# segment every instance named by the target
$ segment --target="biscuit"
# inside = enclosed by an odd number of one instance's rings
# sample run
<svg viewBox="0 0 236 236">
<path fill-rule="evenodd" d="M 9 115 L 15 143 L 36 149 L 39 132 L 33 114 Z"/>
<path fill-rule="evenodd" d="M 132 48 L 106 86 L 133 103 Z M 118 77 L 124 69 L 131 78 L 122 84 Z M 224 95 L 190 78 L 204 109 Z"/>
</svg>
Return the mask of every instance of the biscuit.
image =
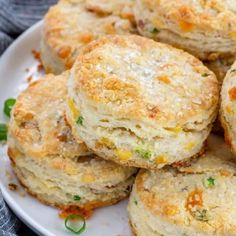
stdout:
<svg viewBox="0 0 236 236">
<path fill-rule="evenodd" d="M 113 204 L 127 196 L 131 188 L 134 178 L 135 168 L 131 168 L 123 167 L 112 162 L 106 161 L 92 154 L 83 142 L 78 140 L 76 142 L 72 135 L 71 130 L 65 118 L 65 108 L 67 92 L 66 85 L 68 77 L 68 72 L 58 76 L 48 75 L 41 79 L 30 84 L 24 92 L 20 94 L 13 109 L 9 126 L 8 143 L 8 153 L 12 163 L 13 168 L 18 178 L 30 193 L 43 202 L 61 208 L 66 208 L 72 206 L 89 209 L 105 205 Z"/>
<path fill-rule="evenodd" d="M 204 61 L 205 66 L 207 66 L 210 70 L 214 72 L 218 80 L 220 88 L 222 86 L 224 78 L 225 78 L 227 72 L 230 68 L 234 62 L 236 58 L 235 56 L 231 56 L 233 57 L 224 58 L 215 60 L 216 61 Z M 224 131 L 221 124 L 219 114 L 218 114 L 217 118 L 213 126 L 212 131 L 213 132 L 220 135 L 223 135 Z"/>
<path fill-rule="evenodd" d="M 236 207 L 236 197 L 234 187 L 236 183 L 236 165 L 232 158 L 230 151 L 219 137 L 210 137 L 206 153 L 201 157 L 189 166 L 178 169 L 170 168 L 165 168 L 155 171 L 141 170 L 137 176 L 129 201 L 128 208 L 130 223 L 135 235 L 140 236 L 146 235 L 153 236 L 178 236 L 182 235 L 201 236 L 211 236 L 236 235 L 236 220 L 235 215 Z"/>
<path fill-rule="evenodd" d="M 235 113 L 236 107 L 236 62 L 235 62 L 227 73 L 225 78 L 224 79 L 221 91 L 221 98 L 220 117 L 221 123 L 224 129 L 226 142 L 231 146 L 232 151 L 236 154 L 236 117 Z"/>
<path fill-rule="evenodd" d="M 68 95 L 67 116 L 75 137 L 79 137 L 98 155 L 121 164 L 144 168 L 159 168 L 165 165 L 181 161 L 196 155 L 200 152 L 207 137 L 217 113 L 218 95 L 218 83 L 215 75 L 204 66 L 199 60 L 187 53 L 164 44 L 139 36 L 116 36 L 103 37 L 85 47 L 73 66 L 68 84 Z"/>
<path fill-rule="evenodd" d="M 103 0 L 95 2 L 96 1 L 74 0 L 62 0 L 57 4 L 50 8 L 44 19 L 41 44 L 41 59 L 46 72 L 51 72 L 55 74 L 58 74 L 68 69 L 72 66 L 75 59 L 78 55 L 82 47 L 102 35 L 109 34 L 128 34 L 135 33 L 136 29 L 132 20 L 132 14 L 130 7 L 129 1 L 127 1 L 128 10 L 124 5 L 124 0 L 120 3 L 117 1 L 108 2 Z M 100 9 L 100 15 L 98 13 Z"/>
<path fill-rule="evenodd" d="M 198 0 L 191 0 L 187 1 L 183 0 L 136 0 L 134 6 L 134 13 L 138 29 L 141 34 L 147 37 L 150 37 L 158 41 L 164 42 L 185 50 L 203 60 L 215 60 L 218 58 L 227 57 L 236 53 L 236 22 L 235 5 L 232 1 L 216 0 L 210 0 L 206 1 Z"/>
</svg>

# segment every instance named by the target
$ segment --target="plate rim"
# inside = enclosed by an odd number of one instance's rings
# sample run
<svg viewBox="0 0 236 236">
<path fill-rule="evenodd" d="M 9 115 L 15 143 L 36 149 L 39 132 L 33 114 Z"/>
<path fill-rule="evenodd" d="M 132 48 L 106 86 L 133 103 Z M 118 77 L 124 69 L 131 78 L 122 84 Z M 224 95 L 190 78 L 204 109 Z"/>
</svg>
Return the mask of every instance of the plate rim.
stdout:
<svg viewBox="0 0 236 236">
<path fill-rule="evenodd" d="M 48 236 L 55 236 L 49 231 L 43 227 L 34 220 L 25 212 L 21 210 L 17 204 L 12 196 L 7 192 L 6 187 L 5 187 L 0 178 L 0 189 L 2 193 L 3 198 L 9 207 L 19 219 L 37 234 L 42 234 Z M 43 20 L 40 20 L 34 24 L 21 34 L 4 52 L 0 57 L 0 64 L 2 64 L 4 60 L 4 58 L 6 58 L 11 54 L 21 41 L 23 41 L 33 33 L 38 30 L 41 30 L 43 24 Z"/>
</svg>

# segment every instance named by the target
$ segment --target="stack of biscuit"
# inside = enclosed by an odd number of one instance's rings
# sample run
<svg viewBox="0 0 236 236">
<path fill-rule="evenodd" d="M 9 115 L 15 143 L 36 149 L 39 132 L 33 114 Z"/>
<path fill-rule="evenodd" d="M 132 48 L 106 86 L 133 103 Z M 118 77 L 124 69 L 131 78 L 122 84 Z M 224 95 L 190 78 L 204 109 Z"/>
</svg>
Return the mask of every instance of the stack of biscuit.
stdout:
<svg viewBox="0 0 236 236">
<path fill-rule="evenodd" d="M 89 210 L 98 207 L 113 204 L 127 197 L 133 184 L 136 168 L 127 168 L 108 161 L 103 160 L 91 152 L 81 140 L 76 142 L 73 136 L 69 125 L 65 117 L 66 98 L 67 94 L 66 85 L 69 75 L 66 71 L 65 73 L 57 76 L 51 75 L 47 75 L 43 78 L 30 84 L 28 88 L 18 97 L 11 115 L 11 119 L 9 124 L 8 143 L 8 154 L 12 162 L 14 171 L 22 184 L 28 191 L 31 194 L 43 202 L 63 209 L 67 209 L 71 207 L 77 207 Z"/>
<path fill-rule="evenodd" d="M 51 73 L 31 84 L 18 98 L 11 115 L 8 138 L 9 154 L 16 175 L 29 192 L 43 202 L 60 208 L 77 207 L 84 209 L 90 209 L 115 203 L 128 196 L 132 188 L 128 208 L 130 224 L 135 236 L 211 236 L 236 235 L 236 165 L 234 161 L 236 153 L 236 63 L 230 68 L 236 54 L 236 3 L 231 1 L 213 0 L 204 1 L 198 0 L 138 0 L 134 1 L 82 0 L 60 0 L 45 16 L 41 45 L 41 57 L 46 72 Z M 225 139 L 232 149 L 232 153 L 221 137 L 210 134 L 219 110 L 221 122 L 225 132 Z M 208 65 L 214 72 L 207 68 L 204 64 Z"/>
</svg>

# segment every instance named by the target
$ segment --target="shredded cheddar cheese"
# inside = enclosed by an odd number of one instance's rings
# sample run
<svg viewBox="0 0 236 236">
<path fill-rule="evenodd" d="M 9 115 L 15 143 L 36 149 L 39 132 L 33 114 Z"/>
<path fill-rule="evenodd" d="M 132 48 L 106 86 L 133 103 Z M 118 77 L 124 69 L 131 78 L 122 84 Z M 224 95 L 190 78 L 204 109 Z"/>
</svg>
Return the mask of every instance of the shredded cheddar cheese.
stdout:
<svg viewBox="0 0 236 236">
<path fill-rule="evenodd" d="M 90 174 L 84 174 L 81 179 L 82 182 L 87 183 L 91 183 L 95 181 L 95 176 L 94 176 Z"/>
<path fill-rule="evenodd" d="M 236 100 L 236 87 L 231 88 L 228 92 L 229 96 L 231 100 Z"/>
<path fill-rule="evenodd" d="M 191 23 L 189 23 L 184 21 L 180 21 L 179 24 L 181 31 L 187 33 L 187 32 L 191 32 L 193 28 L 194 25 Z"/>
<path fill-rule="evenodd" d="M 179 210 L 177 206 L 173 205 L 168 205 L 164 207 L 164 214 L 168 216 L 173 216 L 179 213 Z"/>
<path fill-rule="evenodd" d="M 220 173 L 221 176 L 226 176 L 224 177 L 232 176 L 232 173 L 230 172 L 225 170 L 221 170 Z"/>
<path fill-rule="evenodd" d="M 167 157 L 164 155 L 160 155 L 155 158 L 155 162 L 158 164 L 165 164 L 167 161 Z"/>
<path fill-rule="evenodd" d="M 73 118 L 76 119 L 79 117 L 80 113 L 78 109 L 77 109 L 73 100 L 69 98 L 68 100 L 68 104 L 69 108 L 72 113 Z"/>
<path fill-rule="evenodd" d="M 167 76 L 158 76 L 157 79 L 158 80 L 167 84 L 170 84 L 171 81 L 170 80 Z"/>
<path fill-rule="evenodd" d="M 84 43 L 85 44 L 89 43 L 90 42 L 94 39 L 94 37 L 92 33 L 85 33 L 79 36 L 81 37 L 79 38 L 80 42 Z"/>
<path fill-rule="evenodd" d="M 193 211 L 194 207 L 202 207 L 203 203 L 202 196 L 202 190 L 196 189 L 194 191 L 190 192 L 187 198 L 186 204 L 185 206 L 187 210 L 191 213 Z"/>
<path fill-rule="evenodd" d="M 99 145 L 104 146 L 111 149 L 115 149 L 115 145 L 112 141 L 105 137 L 103 137 L 96 143 Z"/>
<path fill-rule="evenodd" d="M 112 24 L 109 24 L 105 25 L 104 29 L 107 34 L 115 34 L 116 32 L 114 26 Z"/>
<path fill-rule="evenodd" d="M 58 52 L 59 57 L 63 59 L 69 56 L 71 52 L 71 47 L 69 46 L 65 46 L 61 48 L 60 49 Z"/>
<path fill-rule="evenodd" d="M 64 209 L 59 213 L 59 217 L 63 219 L 69 216 L 70 215 L 77 214 L 82 215 L 85 219 L 89 219 L 87 218 L 91 217 L 92 213 L 93 213 L 91 209 L 79 208 L 81 207 L 74 206 L 70 206 Z"/>
<path fill-rule="evenodd" d="M 190 150 L 194 147 L 195 143 L 193 142 L 187 142 L 189 143 L 185 144 L 184 149 L 186 150 Z"/>
<path fill-rule="evenodd" d="M 170 128 L 166 128 L 166 129 L 175 133 L 178 133 L 182 131 L 182 127 L 180 126 L 175 126 L 177 127 Z"/>
<path fill-rule="evenodd" d="M 225 109 L 227 113 L 228 112 L 229 113 L 233 113 L 233 111 L 230 105 L 226 105 Z"/>
<path fill-rule="evenodd" d="M 235 37 L 236 37 L 236 31 L 232 31 L 230 34 L 230 36 Z"/>
<path fill-rule="evenodd" d="M 123 161 L 129 160 L 132 156 L 132 152 L 128 151 L 129 150 L 120 149 L 116 149 L 115 152 L 116 156 L 121 160 L 125 160 Z"/>
</svg>

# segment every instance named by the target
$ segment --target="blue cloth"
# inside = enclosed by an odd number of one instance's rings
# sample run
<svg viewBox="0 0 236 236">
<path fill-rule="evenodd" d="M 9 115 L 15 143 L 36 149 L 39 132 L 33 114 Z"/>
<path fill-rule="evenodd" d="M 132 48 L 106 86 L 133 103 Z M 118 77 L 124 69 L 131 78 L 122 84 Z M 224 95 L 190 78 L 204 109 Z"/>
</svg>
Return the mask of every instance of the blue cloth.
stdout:
<svg viewBox="0 0 236 236">
<path fill-rule="evenodd" d="M 58 1 L 54 0 L 0 0 L 0 55 L 4 51 L 9 44 L 20 34 L 33 24 L 41 19 L 48 9 L 49 6 L 54 4 Z"/>
<path fill-rule="evenodd" d="M 49 6 L 54 4 L 58 1 L 54 0 L 0 0 L 0 56 L 4 51 L 14 40 L 20 34 L 33 24 L 41 19 L 48 9 Z M 0 236 L 33 235 L 32 231 L 28 231 L 26 232 L 24 228 L 18 232 L 19 228 L 22 227 L 20 222 L 15 216 L 9 209 L 3 199 L 1 192 L 0 193 Z"/>
<path fill-rule="evenodd" d="M 12 213 L 8 208 L 5 203 L 3 199 L 1 193 L 0 195 L 0 235 L 3 236 L 15 236 L 16 231 L 18 230 L 20 226 L 20 222 L 19 221 Z"/>
</svg>

